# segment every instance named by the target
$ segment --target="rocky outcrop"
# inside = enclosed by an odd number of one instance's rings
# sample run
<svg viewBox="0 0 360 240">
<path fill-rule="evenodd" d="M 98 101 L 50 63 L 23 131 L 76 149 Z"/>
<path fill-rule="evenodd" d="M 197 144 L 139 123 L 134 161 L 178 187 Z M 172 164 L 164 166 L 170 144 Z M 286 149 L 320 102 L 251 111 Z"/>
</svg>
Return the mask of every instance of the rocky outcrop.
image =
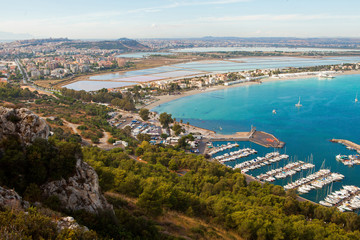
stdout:
<svg viewBox="0 0 360 240">
<path fill-rule="evenodd" d="M 49 127 L 45 120 L 44 120 L 27 109 L 24 108 L 16 109 L 0 107 L 0 139 L 5 138 L 10 135 L 18 135 L 22 143 L 27 144 L 31 143 L 37 138 L 48 138 L 49 134 Z"/>
<path fill-rule="evenodd" d="M 27 208 L 29 207 L 29 203 L 25 201 L 23 201 L 21 196 L 13 190 L 2 188 L 4 187 L 0 187 L 0 207 L 2 207 L 14 209 L 20 209 Z"/>
<path fill-rule="evenodd" d="M 101 194 L 99 185 L 98 176 L 93 168 L 86 163 L 79 159 L 76 164 L 76 171 L 75 175 L 66 180 L 62 179 L 57 181 L 50 182 L 42 186 L 43 191 L 46 196 L 50 196 L 54 195 L 57 196 L 64 207 L 71 210 L 85 210 L 93 213 L 97 213 L 108 210 L 113 211 L 112 206 L 106 201 L 105 197 Z"/>
<path fill-rule="evenodd" d="M 58 230 L 71 229 L 86 231 L 90 231 L 89 230 L 88 228 L 84 226 L 80 226 L 75 220 L 73 217 L 67 216 L 69 217 L 63 217 L 61 218 L 56 222 Z"/>
<path fill-rule="evenodd" d="M 42 186 L 43 194 L 48 197 L 54 195 L 58 197 L 61 202 L 63 207 L 72 210 L 84 210 L 95 213 L 105 210 L 112 210 L 112 206 L 106 201 L 100 190 L 98 176 L 94 169 L 80 159 L 77 159 L 75 175 L 67 179 L 63 179 L 56 181 L 50 182 Z M 14 135 L 18 135 L 22 144 L 27 145 L 32 143 L 37 138 L 48 138 L 49 134 L 49 127 L 45 120 L 44 120 L 27 109 L 23 108 L 19 109 L 15 109 L 0 107 L 0 139 L 6 138 L 7 136 Z M 11 190 L 2 190 L 0 194 L 4 194 L 7 196 L 0 198 L 0 205 L 2 200 L 7 205 L 18 202 L 21 206 L 21 197 L 15 192 Z"/>
</svg>

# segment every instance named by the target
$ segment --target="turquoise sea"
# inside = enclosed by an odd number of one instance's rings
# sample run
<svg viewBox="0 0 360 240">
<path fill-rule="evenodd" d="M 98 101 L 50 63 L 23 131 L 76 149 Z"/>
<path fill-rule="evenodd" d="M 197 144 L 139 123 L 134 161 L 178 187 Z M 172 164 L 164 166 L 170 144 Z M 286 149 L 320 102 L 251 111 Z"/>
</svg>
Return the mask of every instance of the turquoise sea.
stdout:
<svg viewBox="0 0 360 240">
<path fill-rule="evenodd" d="M 249 131 L 252 125 L 260 130 L 272 133 L 282 141 L 286 142 L 286 147 L 280 151 L 285 152 L 294 160 L 307 160 L 311 157 L 316 166 L 315 170 L 319 170 L 325 159 L 325 167 L 330 168 L 334 172 L 343 173 L 345 177 L 344 181 L 333 184 L 333 191 L 346 184 L 360 185 L 360 166 L 348 167 L 334 160 L 337 154 L 355 154 L 355 152 L 349 151 L 342 145 L 329 142 L 332 138 L 348 139 L 360 144 L 360 102 L 354 102 L 357 93 L 360 93 L 360 75 L 342 75 L 333 79 L 321 80 L 317 78 L 270 82 L 257 85 L 243 86 L 195 95 L 175 100 L 161 105 L 153 109 L 154 111 L 171 113 L 178 120 L 182 120 L 191 124 L 225 134 L 229 134 L 241 131 Z M 314 190 L 302 196 L 314 201 L 322 201 L 328 188 L 316 191 Z M 268 149 L 252 143 L 244 142 L 239 142 L 241 148 L 250 146 L 258 151 L 258 156 L 262 156 L 275 149 Z M 261 168 L 249 173 L 255 176 L 272 168 L 284 166 L 287 162 L 281 161 L 276 165 Z M 292 179 L 287 178 L 280 181 L 276 181 L 275 184 L 284 185 Z M 300 98 L 303 106 L 299 109 L 294 106 Z M 240 162 L 248 160 L 257 156 L 253 156 L 237 161 Z M 300 174 L 293 176 L 292 180 L 299 178 Z M 277 114 L 272 114 L 272 109 L 276 109 Z M 232 162 L 227 165 L 235 166 L 236 162 Z M 301 175 L 306 176 L 306 171 Z"/>
</svg>

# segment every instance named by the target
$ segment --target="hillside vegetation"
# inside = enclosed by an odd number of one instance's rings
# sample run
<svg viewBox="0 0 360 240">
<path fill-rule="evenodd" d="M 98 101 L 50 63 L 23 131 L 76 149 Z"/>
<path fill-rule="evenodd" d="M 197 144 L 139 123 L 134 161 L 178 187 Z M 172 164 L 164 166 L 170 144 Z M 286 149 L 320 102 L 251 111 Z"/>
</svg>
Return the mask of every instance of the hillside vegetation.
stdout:
<svg viewBox="0 0 360 240">
<path fill-rule="evenodd" d="M 345 239 L 360 239 L 360 217 L 353 213 L 341 213 L 335 208 L 327 208 L 307 202 L 297 201 L 295 192 L 285 192 L 282 187 L 266 183 L 262 185 L 257 182 L 247 183 L 239 170 L 234 170 L 216 162 L 210 162 L 202 156 L 186 153 L 178 147 L 153 146 L 145 141 L 139 144 L 134 138 L 128 149 L 115 148 L 109 151 L 102 150 L 94 146 L 79 147 L 80 136 L 71 134 L 63 129 L 53 126 L 54 135 L 47 140 L 38 138 L 29 146 L 21 146 L 18 139 L 10 137 L 0 140 L 0 186 L 16 189 L 23 197 L 33 205 L 39 206 L 36 202 L 67 216 L 73 216 L 79 224 L 86 225 L 91 231 L 86 234 L 73 232 L 62 235 L 54 230 L 51 217 L 30 209 L 25 215 L 20 211 L 12 211 L 0 207 L 0 237 L 7 239 L 199 239 L 240 239 L 258 240 L 275 239 Z M 8 85 L 0 85 L 0 95 L 5 105 L 10 103 L 25 104 L 46 116 L 54 115 L 59 118 L 54 126 L 61 126 L 62 118 L 87 126 L 92 133 L 105 129 L 121 139 L 131 139 L 130 135 L 124 132 L 112 130 L 106 122 L 107 114 L 111 109 L 91 103 L 84 103 L 85 99 L 89 100 L 104 99 L 111 101 L 117 97 L 121 100 L 127 98 L 102 92 L 92 95 L 69 91 L 64 92 L 64 96 L 49 97 Z M 108 200 L 114 206 L 114 212 L 89 213 L 83 210 L 71 211 L 64 208 L 56 197 L 43 198 L 40 187 L 45 182 L 72 176 L 76 157 L 81 157 L 95 169 L 99 177 L 99 183 Z M 23 234 L 12 238 L 19 231 Z"/>
<path fill-rule="evenodd" d="M 125 50 L 129 51 L 134 50 L 144 50 L 148 49 L 148 47 L 142 44 L 141 44 L 135 40 L 125 38 L 121 38 L 121 39 L 109 41 L 68 41 L 63 43 L 62 45 L 65 46 L 77 48 L 81 49 L 82 48 L 91 48 L 108 49 L 106 50 L 114 49 Z"/>
<path fill-rule="evenodd" d="M 143 153 L 139 156 L 149 164 L 135 162 L 124 153 L 119 150 L 105 151 L 92 147 L 83 148 L 84 159 L 92 165 L 98 173 L 103 190 L 116 192 L 137 198 L 136 205 L 144 211 L 147 216 L 158 217 L 170 210 L 183 213 L 190 217 L 196 217 L 234 231 L 245 239 L 360 239 L 360 217 L 353 213 L 341 213 L 334 208 L 327 208 L 307 202 L 298 202 L 294 192 L 286 193 L 282 187 L 269 184 L 260 185 L 256 182 L 246 183 L 245 178 L 239 171 L 235 171 L 217 163 L 208 162 L 201 156 L 190 155 L 176 149 L 151 146 L 147 142 L 143 142 L 136 151 Z M 174 170 L 189 169 L 190 171 L 183 176 L 179 176 Z"/>
</svg>

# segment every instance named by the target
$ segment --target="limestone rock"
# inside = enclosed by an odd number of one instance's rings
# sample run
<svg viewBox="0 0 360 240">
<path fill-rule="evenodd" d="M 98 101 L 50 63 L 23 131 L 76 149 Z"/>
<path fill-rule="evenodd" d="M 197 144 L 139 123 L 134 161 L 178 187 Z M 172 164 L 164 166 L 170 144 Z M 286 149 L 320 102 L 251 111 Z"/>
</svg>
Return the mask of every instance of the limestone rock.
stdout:
<svg viewBox="0 0 360 240">
<path fill-rule="evenodd" d="M 65 208 L 72 210 L 80 210 L 82 209 L 90 212 L 97 213 L 103 210 L 108 210 L 113 211 L 112 207 L 101 193 L 97 174 L 94 169 L 80 159 L 78 159 L 76 165 L 76 173 L 68 179 L 63 179 L 56 181 L 50 182 L 42 186 L 43 194 L 48 197 L 54 195 L 58 197 Z M 44 120 L 27 109 L 23 108 L 19 109 L 15 109 L 0 107 L 0 139 L 6 138 L 7 136 L 14 135 L 18 135 L 21 142 L 25 145 L 31 144 L 36 138 L 48 138 L 49 134 L 49 127 L 45 120 Z M 0 194 L 0 204 L 2 203 L 9 205 L 17 203 L 21 205 L 21 197 L 15 192 L 11 190 L 2 190 L 2 187 L 0 193 L 6 196 L 4 197 Z"/>
<path fill-rule="evenodd" d="M 0 206 L 3 207 L 14 209 L 21 209 L 25 208 L 25 209 L 29 207 L 29 203 L 25 201 L 23 201 L 21 196 L 13 190 L 9 189 L 6 189 L 2 187 L 0 187 Z"/>
<path fill-rule="evenodd" d="M 50 182 L 42 186 L 42 189 L 46 197 L 54 195 L 58 197 L 62 205 L 66 208 L 72 210 L 85 210 L 94 213 L 98 213 L 101 211 L 108 210 L 113 211 L 112 205 L 109 204 L 101 193 L 98 178 L 98 176 L 93 168 L 86 163 L 79 159 L 77 160 L 76 167 L 76 171 L 75 175 L 66 180 L 64 179 L 59 180 Z"/>
<path fill-rule="evenodd" d="M 18 135 L 22 143 L 27 144 L 31 143 L 37 138 L 48 138 L 49 134 L 49 127 L 44 119 L 41 118 L 25 108 L 15 109 L 0 107 L 0 139 L 4 138 L 10 135 Z"/>
<path fill-rule="evenodd" d="M 84 226 L 80 226 L 74 219 L 74 218 L 69 216 L 67 217 L 63 217 L 59 219 L 56 223 L 57 223 L 57 226 L 58 230 L 71 229 L 78 229 L 84 231 L 89 231 L 89 229 L 88 228 Z"/>
</svg>

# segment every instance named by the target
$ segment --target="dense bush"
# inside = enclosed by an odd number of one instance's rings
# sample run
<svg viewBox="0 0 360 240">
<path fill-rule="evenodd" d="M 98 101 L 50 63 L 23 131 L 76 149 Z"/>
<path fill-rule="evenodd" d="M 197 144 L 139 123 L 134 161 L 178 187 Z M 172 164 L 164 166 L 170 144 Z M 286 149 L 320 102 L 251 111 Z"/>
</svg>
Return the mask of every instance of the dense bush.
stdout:
<svg viewBox="0 0 360 240">
<path fill-rule="evenodd" d="M 81 148 L 79 144 L 60 141 L 49 141 L 39 138 L 34 141 L 34 143 L 28 146 L 24 147 L 16 136 L 10 136 L 0 141 L 0 185 L 16 189 L 19 193 L 23 193 L 30 184 L 41 185 L 48 181 L 55 180 L 62 178 L 66 178 L 74 174 L 77 157 L 81 157 Z"/>
<path fill-rule="evenodd" d="M 83 90 L 79 91 L 74 90 L 70 89 L 62 88 L 61 93 L 63 96 L 72 98 L 86 102 L 91 102 L 91 101 L 95 102 L 104 103 L 110 103 L 121 108 L 121 109 L 128 110 L 134 110 L 135 108 L 134 102 L 131 96 L 129 95 L 128 95 L 124 97 L 121 93 L 109 92 L 108 93 L 107 89 L 103 89 L 90 93 Z"/>
<path fill-rule="evenodd" d="M 78 229 L 70 229 L 58 230 L 56 224 L 53 219 L 42 214 L 35 209 L 29 208 L 26 213 L 22 211 L 6 210 L 0 211 L 0 239 L 28 240 L 37 239 L 76 239 L 83 240 L 92 239 L 97 239 L 96 233 L 92 231 L 85 231 Z"/>
<path fill-rule="evenodd" d="M 36 95 L 26 88 L 25 89 L 21 89 L 20 87 L 15 86 L 5 83 L 0 83 L 0 100 L 6 100 L 8 101 L 18 99 L 28 99 L 35 98 L 36 96 Z"/>
</svg>

